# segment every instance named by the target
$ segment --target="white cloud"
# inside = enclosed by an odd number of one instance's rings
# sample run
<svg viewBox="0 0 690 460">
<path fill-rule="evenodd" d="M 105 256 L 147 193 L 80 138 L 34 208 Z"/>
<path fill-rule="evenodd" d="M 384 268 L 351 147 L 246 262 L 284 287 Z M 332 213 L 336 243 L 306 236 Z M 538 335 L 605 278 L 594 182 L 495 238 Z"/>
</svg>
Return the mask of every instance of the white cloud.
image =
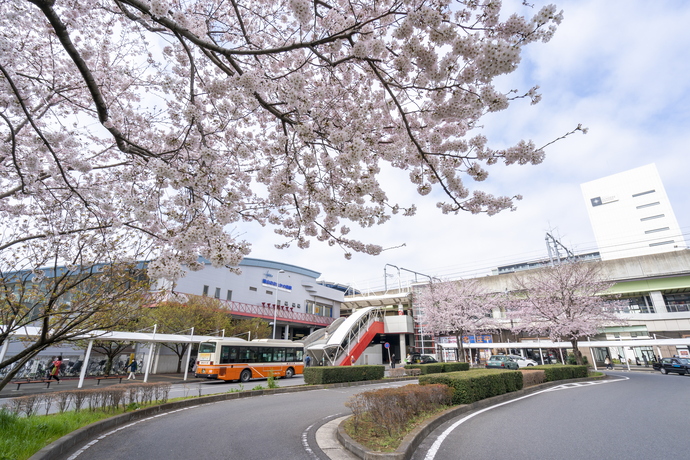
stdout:
<svg viewBox="0 0 690 460">
<path fill-rule="evenodd" d="M 530 45 L 518 72 L 498 82 L 502 88 L 525 90 L 538 83 L 545 98 L 536 107 L 520 101 L 509 110 L 486 119 L 486 133 L 496 147 L 512 144 L 523 138 L 532 138 L 539 146 L 582 124 L 590 128 L 589 135 L 574 135 L 550 147 L 543 165 L 496 167 L 482 187 L 498 194 L 523 194 L 517 210 L 492 217 L 467 215 L 444 216 L 437 210 L 433 198 L 416 196 L 413 186 L 396 182 L 388 197 L 405 205 L 414 200 L 420 211 L 415 218 L 396 217 L 386 225 L 352 233 L 384 247 L 406 246 L 385 251 L 378 257 L 355 254 L 350 262 L 345 260 L 340 249 L 314 243 L 309 250 L 288 249 L 280 252 L 272 247 L 278 240 L 269 229 L 255 229 L 247 238 L 254 243 L 252 257 L 271 259 L 321 271 L 323 278 L 366 289 L 383 286 L 386 263 L 428 275 L 446 277 L 468 276 L 507 263 L 546 256 L 545 233 L 553 230 L 563 243 L 576 251 L 596 250 L 579 184 L 655 161 L 684 234 L 690 233 L 690 163 L 687 137 L 690 108 L 690 3 L 673 1 L 648 2 L 623 0 L 603 1 L 555 1 L 566 17 L 551 43 Z M 413 274 L 403 271 L 403 281 L 415 278 Z M 388 286 L 397 286 L 397 277 L 387 279 Z M 386 267 L 387 272 L 397 274 L 397 269 Z M 536 2 L 536 7 L 549 2 Z"/>
</svg>

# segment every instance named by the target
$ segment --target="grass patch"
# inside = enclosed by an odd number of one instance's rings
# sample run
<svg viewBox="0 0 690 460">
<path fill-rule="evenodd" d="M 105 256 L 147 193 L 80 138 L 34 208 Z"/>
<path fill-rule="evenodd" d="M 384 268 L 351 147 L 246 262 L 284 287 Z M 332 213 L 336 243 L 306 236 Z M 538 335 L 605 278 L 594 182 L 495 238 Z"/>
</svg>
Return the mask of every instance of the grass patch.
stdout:
<svg viewBox="0 0 690 460">
<path fill-rule="evenodd" d="M 83 410 L 79 412 L 67 412 L 59 414 L 44 415 L 29 417 L 20 417 L 0 409 L 0 460 L 25 460 L 50 443 L 71 432 L 94 422 L 111 417 L 124 411 L 120 409 L 114 413 L 112 410 L 108 412 Z"/>
<path fill-rule="evenodd" d="M 373 422 L 370 417 L 365 415 L 360 421 L 355 430 L 354 421 L 354 417 L 351 417 L 344 422 L 344 430 L 351 438 L 371 451 L 382 452 L 391 452 L 395 451 L 406 436 L 419 425 L 434 416 L 448 409 L 451 406 L 445 406 L 433 411 L 426 412 L 417 417 L 410 419 L 403 429 L 390 436 L 387 430 L 379 424 Z"/>
</svg>

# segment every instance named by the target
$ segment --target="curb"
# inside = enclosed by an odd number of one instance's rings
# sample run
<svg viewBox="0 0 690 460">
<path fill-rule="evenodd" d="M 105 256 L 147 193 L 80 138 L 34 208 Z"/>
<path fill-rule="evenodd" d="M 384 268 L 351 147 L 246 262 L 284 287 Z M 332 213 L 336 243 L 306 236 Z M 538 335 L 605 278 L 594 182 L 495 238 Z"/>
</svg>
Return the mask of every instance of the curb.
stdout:
<svg viewBox="0 0 690 460">
<path fill-rule="evenodd" d="M 408 380 L 414 380 L 419 377 L 399 377 L 373 381 L 363 381 L 313 385 L 295 386 L 261 390 L 252 390 L 205 396 L 163 404 L 119 415 L 96 422 L 69 433 L 43 448 L 30 457 L 29 460 L 63 460 L 89 441 L 105 432 L 151 416 L 184 408 L 230 400 L 267 395 L 346 387 L 368 385 Z"/>
<path fill-rule="evenodd" d="M 417 448 L 431 432 L 447 421 L 469 412 L 540 391 L 552 387 L 564 384 L 588 381 L 605 380 L 613 377 L 604 375 L 600 376 L 562 380 L 535 385 L 528 388 L 478 401 L 474 403 L 451 408 L 424 422 L 418 426 L 405 437 L 397 449 L 393 452 L 385 452 L 370 451 L 364 446 L 353 440 L 344 430 L 344 423 L 348 417 L 339 424 L 336 434 L 338 439 L 344 448 L 363 460 L 409 460 Z"/>
</svg>

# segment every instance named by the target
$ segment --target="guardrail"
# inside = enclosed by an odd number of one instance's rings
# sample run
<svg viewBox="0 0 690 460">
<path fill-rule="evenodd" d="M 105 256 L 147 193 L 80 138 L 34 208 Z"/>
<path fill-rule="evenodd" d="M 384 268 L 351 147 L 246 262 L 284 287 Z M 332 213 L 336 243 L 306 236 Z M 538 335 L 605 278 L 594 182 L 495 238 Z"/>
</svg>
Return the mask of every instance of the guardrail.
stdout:
<svg viewBox="0 0 690 460">
<path fill-rule="evenodd" d="M 289 307 L 277 305 L 275 312 L 276 318 L 286 321 L 313 325 L 326 326 L 332 323 L 336 318 L 320 316 L 302 312 L 294 311 L 294 307 Z M 262 305 L 249 304 L 240 302 L 219 300 L 224 308 L 237 315 L 259 317 L 272 320 L 274 316 L 274 304 L 263 303 Z"/>
</svg>

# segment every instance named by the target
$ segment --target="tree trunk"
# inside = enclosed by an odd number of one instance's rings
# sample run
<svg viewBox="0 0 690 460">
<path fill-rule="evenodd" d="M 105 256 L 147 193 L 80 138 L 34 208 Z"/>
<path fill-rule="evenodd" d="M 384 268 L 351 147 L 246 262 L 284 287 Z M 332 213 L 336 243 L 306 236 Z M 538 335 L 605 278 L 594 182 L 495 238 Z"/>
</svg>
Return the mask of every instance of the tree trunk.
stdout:
<svg viewBox="0 0 690 460">
<path fill-rule="evenodd" d="M 457 350 L 458 350 L 456 358 L 457 363 L 458 362 L 463 362 L 465 356 L 464 351 L 464 345 L 462 341 L 462 334 L 454 336 L 456 337 Z"/>
<path fill-rule="evenodd" d="M 583 361 L 582 354 L 578 347 L 577 340 L 576 338 L 575 340 L 571 340 L 571 343 L 573 347 L 573 354 L 574 354 L 577 365 L 583 365 Z"/>
</svg>

